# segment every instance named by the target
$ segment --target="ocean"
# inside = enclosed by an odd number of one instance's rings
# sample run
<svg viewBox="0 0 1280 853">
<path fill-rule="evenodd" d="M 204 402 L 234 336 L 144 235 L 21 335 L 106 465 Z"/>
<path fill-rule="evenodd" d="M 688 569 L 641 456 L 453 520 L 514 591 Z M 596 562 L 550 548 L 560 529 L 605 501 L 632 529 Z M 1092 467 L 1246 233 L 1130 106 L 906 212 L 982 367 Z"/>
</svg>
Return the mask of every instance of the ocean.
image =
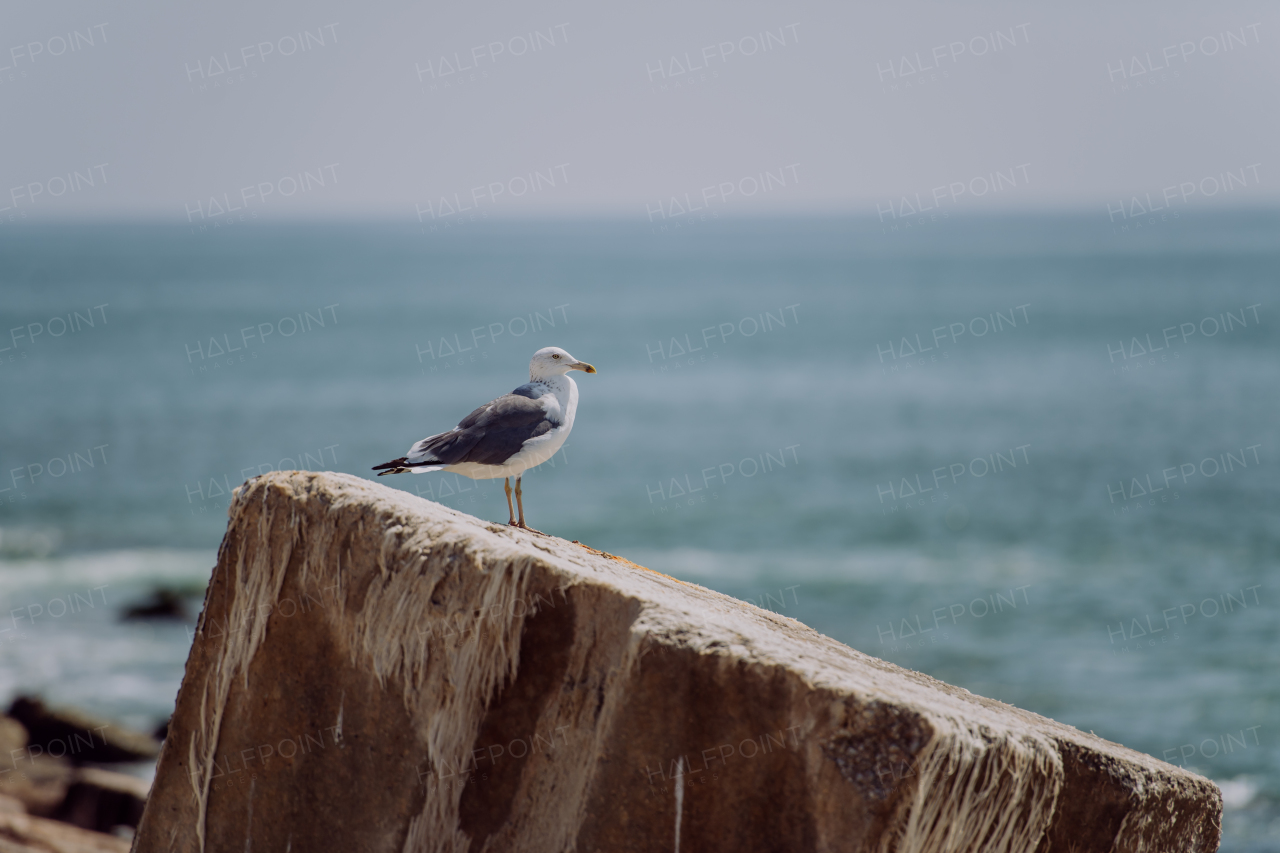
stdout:
<svg viewBox="0 0 1280 853">
<path fill-rule="evenodd" d="M 360 474 L 524 381 L 533 350 L 557 344 L 600 371 L 581 375 L 578 421 L 562 453 L 525 477 L 528 523 L 791 616 L 855 648 L 1199 771 L 1224 788 L 1224 851 L 1280 850 L 1280 688 L 1277 634 L 1278 487 L 1277 213 L 1206 211 L 1169 221 L 1114 221 L 1091 212 L 895 222 L 842 217 L 691 221 L 683 227 L 628 221 L 466 221 L 448 228 L 377 222 L 240 222 L 204 230 L 158 222 L 0 225 L 0 701 L 33 692 L 149 730 L 171 713 L 194 622 L 122 622 L 121 611 L 161 586 L 181 591 L 195 616 L 225 526 L 229 492 L 250 475 L 286 467 Z M 378 480 L 483 518 L 506 521 L 502 483 L 435 474 Z"/>
</svg>

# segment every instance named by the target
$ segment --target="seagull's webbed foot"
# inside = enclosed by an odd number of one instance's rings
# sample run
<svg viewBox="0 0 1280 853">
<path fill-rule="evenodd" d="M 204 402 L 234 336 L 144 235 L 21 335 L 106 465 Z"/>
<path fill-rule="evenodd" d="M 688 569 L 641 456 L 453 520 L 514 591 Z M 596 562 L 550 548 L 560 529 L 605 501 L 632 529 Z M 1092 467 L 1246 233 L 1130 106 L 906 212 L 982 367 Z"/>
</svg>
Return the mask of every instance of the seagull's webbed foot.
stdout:
<svg viewBox="0 0 1280 853">
<path fill-rule="evenodd" d="M 530 526 L 519 521 L 508 521 L 508 525 L 519 530 L 529 530 L 530 533 L 535 533 L 543 537 L 548 537 L 549 533 L 544 533 L 540 530 L 536 530 Z"/>
</svg>

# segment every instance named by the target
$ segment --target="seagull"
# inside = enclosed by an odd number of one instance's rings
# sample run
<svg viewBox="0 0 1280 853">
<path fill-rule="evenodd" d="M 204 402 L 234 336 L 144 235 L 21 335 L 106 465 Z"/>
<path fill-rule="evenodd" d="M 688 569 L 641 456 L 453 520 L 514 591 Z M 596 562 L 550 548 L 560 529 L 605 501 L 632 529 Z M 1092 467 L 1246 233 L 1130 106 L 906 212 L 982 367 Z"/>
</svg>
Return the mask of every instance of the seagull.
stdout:
<svg viewBox="0 0 1280 853">
<path fill-rule="evenodd" d="M 510 516 L 509 525 L 537 533 L 525 523 L 522 501 L 521 479 L 523 472 L 550 459 L 565 442 L 573 426 L 578 398 L 577 384 L 566 374 L 577 369 L 593 375 L 597 371 L 591 364 L 577 360 L 561 347 L 545 347 L 536 352 L 530 362 L 530 381 L 476 409 L 449 431 L 427 437 L 415 443 L 407 455 L 372 468 L 380 474 L 425 473 L 443 470 L 476 479 L 503 478 Z M 518 522 L 511 502 L 512 488 L 510 482 L 512 475 L 516 478 L 515 493 L 519 514 Z"/>
</svg>

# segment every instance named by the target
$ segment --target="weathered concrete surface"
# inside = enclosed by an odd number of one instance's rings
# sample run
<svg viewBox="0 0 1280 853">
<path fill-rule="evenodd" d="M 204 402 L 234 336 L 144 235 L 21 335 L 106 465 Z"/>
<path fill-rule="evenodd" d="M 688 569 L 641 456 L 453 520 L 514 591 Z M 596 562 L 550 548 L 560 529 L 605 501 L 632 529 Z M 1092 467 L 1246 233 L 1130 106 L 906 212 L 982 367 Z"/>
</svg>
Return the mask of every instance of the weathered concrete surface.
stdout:
<svg viewBox="0 0 1280 853">
<path fill-rule="evenodd" d="M 1211 782 L 1143 754 L 862 654 L 787 618 L 577 545 L 491 524 L 355 476 L 277 471 L 238 489 L 135 850 L 145 853 L 176 851 L 604 851 L 1042 851 L 1213 851 L 1218 843 L 1222 799 Z"/>
</svg>

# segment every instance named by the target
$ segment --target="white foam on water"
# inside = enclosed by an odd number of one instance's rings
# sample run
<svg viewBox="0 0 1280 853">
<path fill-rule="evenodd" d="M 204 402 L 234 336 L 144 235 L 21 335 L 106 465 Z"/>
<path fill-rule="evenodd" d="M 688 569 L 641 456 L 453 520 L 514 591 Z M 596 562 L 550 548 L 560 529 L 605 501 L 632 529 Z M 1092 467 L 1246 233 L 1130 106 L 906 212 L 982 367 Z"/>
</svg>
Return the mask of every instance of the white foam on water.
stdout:
<svg viewBox="0 0 1280 853">
<path fill-rule="evenodd" d="M 19 590 L 93 587 L 114 584 L 181 584 L 206 583 L 216 562 L 216 551 L 169 549 L 136 549 L 111 551 L 78 553 L 59 556 L 13 558 L 0 560 L 0 601 Z"/>
<path fill-rule="evenodd" d="M 1020 548 L 962 551 L 949 558 L 922 553 L 919 549 L 872 549 L 824 554 L 760 551 L 748 553 L 729 553 L 697 549 L 682 548 L 667 550 L 630 550 L 625 556 L 651 569 L 682 578 L 770 583 L 782 579 L 791 582 L 841 581 L 858 582 L 953 582 L 959 578 L 971 583 L 1004 584 L 1011 582 L 1032 583 L 1062 576 L 1068 570 L 1060 560 Z"/>
<path fill-rule="evenodd" d="M 1234 811 L 1244 809 L 1252 803 L 1259 792 L 1259 787 L 1255 781 L 1246 776 L 1241 776 L 1234 779 L 1215 781 L 1222 793 L 1224 811 Z"/>
<path fill-rule="evenodd" d="M 35 694 L 53 703 L 71 705 L 147 732 L 171 712 L 191 642 L 198 601 L 217 557 L 214 552 L 170 549 L 141 549 L 0 560 L 0 702 L 7 703 L 19 694 Z M 175 588 L 189 597 L 189 620 L 122 620 L 123 609 L 145 598 L 157 587 Z"/>
</svg>

